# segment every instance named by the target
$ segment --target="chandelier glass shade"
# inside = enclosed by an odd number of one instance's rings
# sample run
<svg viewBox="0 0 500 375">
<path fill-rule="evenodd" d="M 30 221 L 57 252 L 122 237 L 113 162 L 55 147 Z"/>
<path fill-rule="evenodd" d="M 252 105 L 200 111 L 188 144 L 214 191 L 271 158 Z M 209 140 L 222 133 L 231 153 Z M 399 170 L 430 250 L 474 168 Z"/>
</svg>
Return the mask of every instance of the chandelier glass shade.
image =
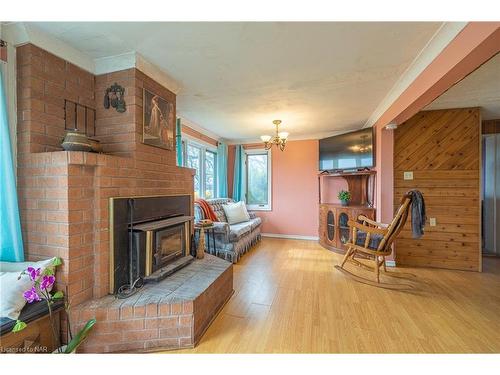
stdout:
<svg viewBox="0 0 500 375">
<path fill-rule="evenodd" d="M 273 123 L 276 127 L 275 135 L 273 136 L 267 135 L 263 135 L 260 137 L 262 141 L 264 144 L 265 149 L 268 150 L 274 145 L 275 145 L 282 151 L 284 150 L 289 134 L 288 132 L 281 132 L 279 131 L 279 127 L 281 123 L 281 120 L 274 120 Z"/>
</svg>

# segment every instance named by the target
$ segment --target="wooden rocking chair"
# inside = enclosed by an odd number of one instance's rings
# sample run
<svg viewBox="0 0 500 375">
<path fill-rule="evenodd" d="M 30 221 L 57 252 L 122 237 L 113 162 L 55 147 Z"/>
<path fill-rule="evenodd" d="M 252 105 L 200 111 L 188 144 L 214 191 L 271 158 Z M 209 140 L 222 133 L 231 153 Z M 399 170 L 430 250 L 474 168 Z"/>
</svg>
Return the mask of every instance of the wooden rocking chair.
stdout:
<svg viewBox="0 0 500 375">
<path fill-rule="evenodd" d="M 357 221 L 349 220 L 348 224 L 352 231 L 352 235 L 347 245 L 347 250 L 341 265 L 336 265 L 335 268 L 344 274 L 359 282 L 383 288 L 404 290 L 414 288 L 409 284 L 396 284 L 384 283 L 380 281 L 380 267 L 383 266 L 383 271 L 385 275 L 398 278 L 414 277 L 415 275 L 391 272 L 387 271 L 385 263 L 385 257 L 390 255 L 392 251 L 391 246 L 394 240 L 405 225 L 409 211 L 412 198 L 410 194 L 405 194 L 401 200 L 401 204 L 394 218 L 390 224 L 384 224 L 369 219 L 362 215 L 358 216 Z M 375 281 L 357 275 L 345 269 L 346 262 L 351 263 L 359 267 L 370 270 L 375 272 Z M 361 262 L 359 259 L 373 259 L 375 264 L 373 268 Z"/>
</svg>

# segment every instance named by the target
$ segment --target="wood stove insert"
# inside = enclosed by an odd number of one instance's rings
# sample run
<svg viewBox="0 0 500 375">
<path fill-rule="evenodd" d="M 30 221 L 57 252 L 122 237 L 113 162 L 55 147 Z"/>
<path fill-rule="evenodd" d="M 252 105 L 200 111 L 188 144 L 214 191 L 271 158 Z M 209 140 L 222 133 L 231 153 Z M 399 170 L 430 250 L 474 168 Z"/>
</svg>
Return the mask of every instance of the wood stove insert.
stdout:
<svg viewBox="0 0 500 375">
<path fill-rule="evenodd" d="M 192 200 L 191 195 L 173 195 L 171 196 L 155 196 L 110 198 L 109 202 L 110 208 L 109 222 L 110 234 L 110 294 L 116 294 L 121 287 L 130 283 L 130 275 L 139 276 L 146 281 L 158 281 L 178 269 L 184 263 L 192 258 L 189 254 L 191 236 L 193 231 Z M 146 241 L 148 241 L 149 250 L 146 252 Z"/>
<path fill-rule="evenodd" d="M 139 265 L 141 274 L 145 281 L 159 281 L 162 279 L 193 260 L 193 257 L 189 255 L 189 224 L 194 217 L 181 215 L 160 220 L 133 225 L 129 230 L 132 229 L 133 233 L 133 254 L 139 254 L 139 261 L 134 262 Z"/>
</svg>

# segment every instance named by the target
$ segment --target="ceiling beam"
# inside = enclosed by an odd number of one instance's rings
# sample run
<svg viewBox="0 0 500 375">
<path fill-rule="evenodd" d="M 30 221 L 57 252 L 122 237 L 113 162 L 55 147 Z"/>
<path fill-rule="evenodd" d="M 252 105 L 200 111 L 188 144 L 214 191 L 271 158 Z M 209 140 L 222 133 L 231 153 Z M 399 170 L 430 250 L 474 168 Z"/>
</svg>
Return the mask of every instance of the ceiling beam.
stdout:
<svg viewBox="0 0 500 375">
<path fill-rule="evenodd" d="M 460 32 L 414 80 L 374 123 L 375 126 L 384 126 L 392 122 L 399 124 L 404 122 L 431 102 L 456 83 L 472 72 L 500 51 L 500 22 L 469 22 Z"/>
</svg>

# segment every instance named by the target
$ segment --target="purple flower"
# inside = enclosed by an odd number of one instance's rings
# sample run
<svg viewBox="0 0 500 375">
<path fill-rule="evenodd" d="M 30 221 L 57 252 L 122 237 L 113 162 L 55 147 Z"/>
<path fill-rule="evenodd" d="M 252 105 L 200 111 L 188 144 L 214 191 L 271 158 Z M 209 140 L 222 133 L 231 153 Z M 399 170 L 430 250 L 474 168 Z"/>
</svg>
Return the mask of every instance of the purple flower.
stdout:
<svg viewBox="0 0 500 375">
<path fill-rule="evenodd" d="M 41 299 L 36 290 L 35 287 L 32 287 L 32 288 L 28 290 L 23 293 L 23 296 L 29 304 L 35 301 L 41 301 Z"/>
<path fill-rule="evenodd" d="M 40 287 L 41 290 L 46 290 L 51 287 L 54 283 L 55 281 L 55 277 L 52 275 L 44 275 L 41 282 Z"/>
<path fill-rule="evenodd" d="M 40 276 L 41 269 L 40 268 L 36 269 L 35 268 L 30 266 L 31 267 L 28 267 L 26 271 L 29 275 L 31 280 L 34 281 L 36 280 L 38 276 Z"/>
</svg>

